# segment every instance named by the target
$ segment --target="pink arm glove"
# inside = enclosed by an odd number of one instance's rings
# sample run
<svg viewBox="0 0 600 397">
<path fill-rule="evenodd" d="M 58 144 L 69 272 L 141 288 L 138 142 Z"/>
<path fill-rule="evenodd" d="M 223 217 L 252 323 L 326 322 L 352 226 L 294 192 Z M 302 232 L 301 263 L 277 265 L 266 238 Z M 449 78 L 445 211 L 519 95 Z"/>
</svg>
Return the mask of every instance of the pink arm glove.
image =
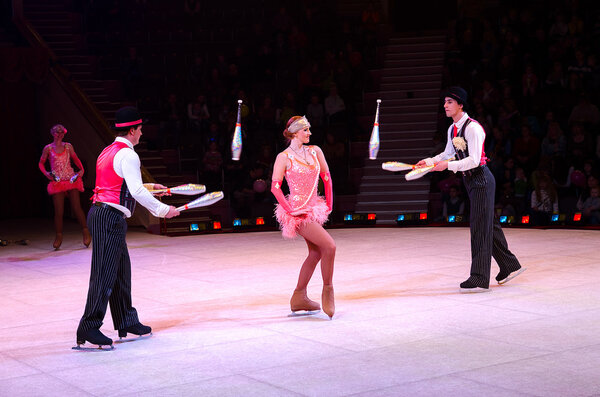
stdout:
<svg viewBox="0 0 600 397">
<path fill-rule="evenodd" d="M 331 176 L 329 172 L 323 172 L 319 174 L 324 183 L 325 195 L 326 201 L 329 211 L 332 211 L 333 207 L 333 190 L 332 185 Z"/>
<path fill-rule="evenodd" d="M 286 199 L 281 189 L 282 181 L 273 180 L 272 182 L 271 191 L 279 203 L 283 208 L 286 212 L 290 213 L 294 211 Z"/>
</svg>

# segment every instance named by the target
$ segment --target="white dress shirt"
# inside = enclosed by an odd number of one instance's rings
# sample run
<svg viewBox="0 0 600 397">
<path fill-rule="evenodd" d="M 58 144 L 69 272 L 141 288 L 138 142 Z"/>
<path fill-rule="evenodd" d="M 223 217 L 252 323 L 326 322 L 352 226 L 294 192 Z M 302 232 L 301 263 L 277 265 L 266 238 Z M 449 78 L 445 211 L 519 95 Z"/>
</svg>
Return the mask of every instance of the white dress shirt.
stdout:
<svg viewBox="0 0 600 397">
<path fill-rule="evenodd" d="M 143 185 L 140 171 L 141 163 L 138 154 L 134 151 L 132 142 L 122 137 L 117 137 L 115 141 L 126 143 L 129 148 L 124 148 L 118 151 L 113 160 L 113 166 L 116 174 L 124 179 L 131 194 L 136 201 L 150 211 L 155 217 L 162 217 L 166 216 L 169 210 L 169 206 L 156 199 Z M 131 217 L 131 212 L 126 207 L 112 203 L 106 203 L 124 213 L 126 217 Z"/>
<path fill-rule="evenodd" d="M 448 161 L 448 169 L 455 173 L 459 171 L 466 171 L 478 167 L 481 162 L 482 151 L 485 138 L 485 132 L 482 126 L 474 120 L 467 125 L 464 134 L 464 139 L 466 140 L 469 154 L 469 156 L 461 160 Z M 468 114 L 464 112 L 460 120 L 449 127 L 447 144 L 445 150 L 441 153 L 432 158 L 425 158 L 426 165 L 432 165 L 440 161 L 449 159 L 456 155 L 456 150 L 452 142 L 454 125 L 459 132 L 464 124 L 469 118 Z"/>
</svg>

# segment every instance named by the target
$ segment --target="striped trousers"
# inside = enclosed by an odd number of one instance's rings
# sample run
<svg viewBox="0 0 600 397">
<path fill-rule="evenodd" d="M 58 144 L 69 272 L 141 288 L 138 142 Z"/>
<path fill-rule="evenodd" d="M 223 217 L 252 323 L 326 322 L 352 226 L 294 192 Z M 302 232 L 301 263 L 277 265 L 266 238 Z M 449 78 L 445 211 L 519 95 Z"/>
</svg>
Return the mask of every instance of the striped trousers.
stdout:
<svg viewBox="0 0 600 397">
<path fill-rule="evenodd" d="M 109 303 L 115 330 L 122 329 L 138 323 L 139 321 L 136 309 L 132 307 L 131 290 L 131 265 L 126 242 L 127 223 L 124 217 L 117 212 L 92 205 L 88 214 L 87 222 L 92 238 L 92 257 L 89 287 L 85 309 L 79 324 L 79 331 L 86 331 L 93 328 L 99 329 L 102 324 Z"/>
<path fill-rule="evenodd" d="M 470 202 L 470 218 L 471 252 L 472 260 L 469 280 L 479 287 L 488 288 L 490 283 L 491 257 L 495 259 L 501 271 L 505 270 L 511 272 L 520 269 L 521 265 L 515 255 L 510 251 L 500 224 L 494 214 L 495 189 L 496 185 L 494 177 L 489 168 L 484 166 L 471 170 L 470 175 L 463 175 L 463 182 L 467 190 Z"/>
</svg>

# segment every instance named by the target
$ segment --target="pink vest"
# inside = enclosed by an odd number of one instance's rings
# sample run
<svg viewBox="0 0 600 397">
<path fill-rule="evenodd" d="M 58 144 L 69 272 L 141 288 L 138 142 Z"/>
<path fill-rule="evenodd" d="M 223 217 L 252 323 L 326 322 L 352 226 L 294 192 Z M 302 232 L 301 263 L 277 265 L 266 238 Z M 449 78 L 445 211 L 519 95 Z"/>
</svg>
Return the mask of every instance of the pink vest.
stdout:
<svg viewBox="0 0 600 397">
<path fill-rule="evenodd" d="M 94 203 L 99 202 L 114 203 L 122 206 L 128 209 L 133 213 L 135 208 L 135 199 L 131 196 L 124 179 L 115 172 L 113 165 L 114 158 L 118 151 L 130 147 L 125 143 L 117 141 L 105 148 L 98 157 L 96 167 L 96 180 L 93 199 Z"/>
</svg>

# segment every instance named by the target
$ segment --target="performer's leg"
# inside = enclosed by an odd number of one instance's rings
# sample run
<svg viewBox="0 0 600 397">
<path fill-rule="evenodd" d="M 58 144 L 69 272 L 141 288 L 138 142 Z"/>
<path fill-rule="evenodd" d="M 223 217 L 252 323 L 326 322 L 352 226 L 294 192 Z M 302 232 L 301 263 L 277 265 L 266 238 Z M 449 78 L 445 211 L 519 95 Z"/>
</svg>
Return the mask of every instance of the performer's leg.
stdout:
<svg viewBox="0 0 600 397">
<path fill-rule="evenodd" d="M 80 192 L 75 189 L 68 190 L 70 203 L 73 212 L 76 216 L 78 221 L 82 228 L 83 238 L 83 244 L 87 247 L 91 243 L 91 238 L 89 230 L 87 226 L 86 219 L 80 204 Z"/>
<path fill-rule="evenodd" d="M 515 255 L 510 251 L 504 234 L 500 224 L 497 219 L 494 218 L 493 233 L 493 248 L 492 255 L 499 267 L 501 272 L 506 272 L 510 273 L 521 268 L 521 266 Z"/>
<path fill-rule="evenodd" d="M 54 216 L 55 234 L 56 232 L 55 240 L 53 244 L 53 248 L 57 249 L 61 246 L 62 242 L 63 234 L 63 226 L 64 206 L 65 192 L 60 192 L 52 195 L 54 208 Z"/>
<path fill-rule="evenodd" d="M 320 305 L 316 302 L 313 301 L 308 298 L 306 288 L 313 274 L 317 264 L 321 258 L 321 254 L 317 245 L 307 240 L 305 240 L 307 244 L 309 252 L 301 268 L 296 288 L 290 300 L 290 307 L 293 312 L 300 311 L 311 311 L 320 310 Z"/>
<path fill-rule="evenodd" d="M 333 276 L 336 247 L 334 240 L 329 234 L 321 225 L 314 223 L 310 223 L 298 229 L 298 233 L 308 241 L 317 246 L 321 255 L 321 270 L 324 285 L 331 285 Z"/>
<path fill-rule="evenodd" d="M 306 289 L 307 286 L 321 257 L 321 254 L 318 246 L 306 239 L 306 241 L 308 248 L 308 255 L 303 264 L 300 270 L 298 281 L 296 289 L 299 290 Z"/>
<path fill-rule="evenodd" d="M 335 311 L 334 294 L 332 283 L 336 246 L 334 240 L 321 225 L 315 223 L 311 223 L 299 228 L 298 233 L 304 238 L 317 246 L 321 255 L 321 269 L 323 281 L 322 304 L 324 312 L 332 319 Z"/>
<path fill-rule="evenodd" d="M 139 323 L 139 321 L 136 309 L 132 306 L 131 287 L 131 263 L 126 243 L 121 253 L 120 264 L 118 268 L 117 277 L 109 301 L 113 323 L 115 330 L 123 329 Z"/>
<path fill-rule="evenodd" d="M 471 239 L 471 254 L 472 258 L 471 273 L 469 280 L 479 287 L 488 288 L 489 284 L 492 252 L 493 246 L 493 230 L 495 182 L 491 173 L 480 172 L 469 178 L 465 178 L 471 205 L 470 221 Z M 486 168 L 484 171 L 490 172 Z"/>
<path fill-rule="evenodd" d="M 88 224 L 92 237 L 93 245 L 90 280 L 85 310 L 80 322 L 78 331 L 86 331 L 93 328 L 98 329 L 102 325 L 110 297 L 114 287 L 122 255 L 122 251 L 125 247 L 126 220 L 108 210 L 92 206 L 88 215 Z"/>
<path fill-rule="evenodd" d="M 87 224 L 85 216 L 81 207 L 80 198 L 80 193 L 77 189 L 72 189 L 68 191 L 71 208 L 77 219 L 82 228 L 87 228 Z"/>
</svg>

